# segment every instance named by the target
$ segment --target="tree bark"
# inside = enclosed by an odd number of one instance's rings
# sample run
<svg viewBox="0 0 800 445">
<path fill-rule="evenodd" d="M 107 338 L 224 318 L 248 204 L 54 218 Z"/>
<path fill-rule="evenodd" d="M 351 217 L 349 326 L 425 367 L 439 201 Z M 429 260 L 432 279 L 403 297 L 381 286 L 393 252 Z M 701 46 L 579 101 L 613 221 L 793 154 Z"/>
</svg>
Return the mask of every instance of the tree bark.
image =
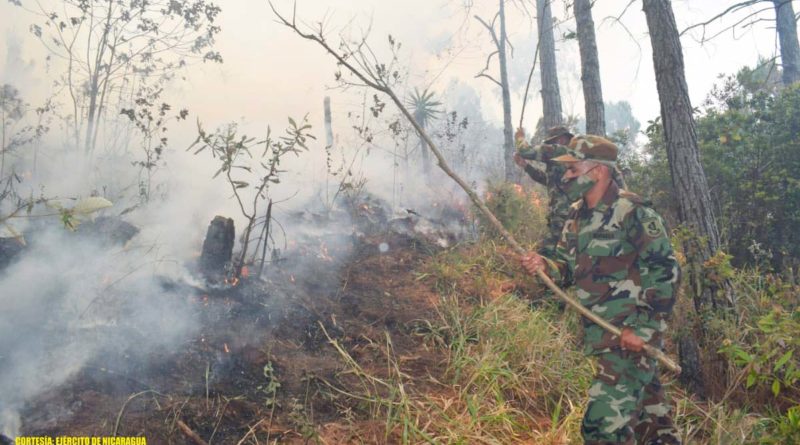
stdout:
<svg viewBox="0 0 800 445">
<path fill-rule="evenodd" d="M 510 89 L 507 68 L 507 56 L 506 52 L 507 42 L 507 36 L 505 16 L 505 0 L 499 0 L 499 11 L 500 31 L 498 49 L 498 55 L 500 67 L 500 79 L 502 92 L 504 127 L 504 142 L 503 147 L 505 174 L 506 180 L 513 181 L 516 176 L 517 169 L 513 160 L 513 156 L 515 151 L 514 136 L 514 132 L 511 115 L 511 108 Z"/>
<path fill-rule="evenodd" d="M 605 127 L 605 116 L 599 65 L 599 60 L 590 0 L 574 0 L 574 13 L 576 18 L 578 39 L 581 61 L 581 78 L 584 96 L 586 121 L 586 133 L 604 136 L 606 132 Z"/>
<path fill-rule="evenodd" d="M 700 241 L 687 246 L 687 256 L 690 262 L 690 278 L 693 288 L 696 307 L 733 307 L 731 292 L 726 292 L 726 301 L 717 301 L 712 293 L 702 289 L 703 262 L 709 258 L 720 249 L 720 240 L 715 217 L 712 210 L 710 193 L 706 177 L 700 161 L 693 111 L 688 92 L 681 44 L 670 0 L 642 0 L 651 40 L 657 85 L 660 102 L 666 148 L 673 185 L 678 203 L 680 221 L 696 235 Z"/>
<path fill-rule="evenodd" d="M 787 86 L 791 85 L 800 80 L 800 44 L 798 40 L 797 28 L 794 9 L 790 0 L 772 0 L 776 11 L 776 27 L 780 43 L 781 58 L 783 71 L 782 78 L 783 84 Z"/>
<path fill-rule="evenodd" d="M 543 122 L 545 130 L 563 124 L 562 107 L 560 95 L 555 52 L 555 43 L 553 27 L 553 21 L 550 0 L 537 0 L 538 31 L 540 42 L 540 58 L 542 89 L 541 93 L 543 101 Z"/>
</svg>

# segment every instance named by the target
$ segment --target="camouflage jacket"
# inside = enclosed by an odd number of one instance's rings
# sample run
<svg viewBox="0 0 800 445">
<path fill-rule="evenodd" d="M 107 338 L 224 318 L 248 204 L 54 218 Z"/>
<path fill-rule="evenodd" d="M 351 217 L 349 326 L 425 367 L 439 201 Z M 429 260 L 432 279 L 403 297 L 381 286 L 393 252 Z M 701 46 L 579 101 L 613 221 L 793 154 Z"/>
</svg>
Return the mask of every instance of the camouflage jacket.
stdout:
<svg viewBox="0 0 800 445">
<path fill-rule="evenodd" d="M 561 231 L 567 219 L 570 203 L 565 194 L 561 189 L 561 181 L 566 169 L 562 163 L 550 161 L 554 158 L 567 153 L 569 148 L 559 145 L 540 145 L 532 147 L 526 144 L 520 151 L 520 156 L 524 159 L 542 162 L 546 165 L 545 175 L 537 175 L 534 167 L 528 165 L 525 169 L 526 173 L 535 181 L 544 185 L 547 189 L 549 200 L 548 225 L 549 230 L 553 235 L 552 243 L 555 244 L 558 235 Z M 540 253 L 550 257 L 555 246 L 544 246 Z"/>
<path fill-rule="evenodd" d="M 646 342 L 656 347 L 662 347 L 662 336 L 666 326 L 666 319 L 673 307 L 680 277 L 679 265 L 674 255 L 662 218 L 637 195 L 622 191 L 613 182 L 595 209 L 586 208 L 583 199 L 571 205 L 570 212 L 554 254 L 549 263 L 551 277 L 565 287 L 573 285 L 577 286 L 577 297 L 582 304 L 617 327 L 630 327 Z M 584 318 L 584 344 L 586 354 L 597 354 L 619 347 L 619 338 Z"/>
</svg>

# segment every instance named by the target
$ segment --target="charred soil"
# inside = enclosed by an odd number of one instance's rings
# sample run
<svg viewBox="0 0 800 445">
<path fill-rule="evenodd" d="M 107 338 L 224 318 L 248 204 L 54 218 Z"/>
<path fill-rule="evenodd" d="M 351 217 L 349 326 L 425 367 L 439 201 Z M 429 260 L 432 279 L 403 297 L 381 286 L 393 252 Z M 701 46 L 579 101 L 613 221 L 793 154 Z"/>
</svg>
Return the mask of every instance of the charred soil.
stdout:
<svg viewBox="0 0 800 445">
<path fill-rule="evenodd" d="M 317 247 L 297 249 L 283 261 L 269 267 L 264 279 L 244 278 L 235 286 L 200 289 L 180 283 L 164 282 L 164 288 L 182 288 L 201 322 L 200 330 L 180 348 L 137 356 L 136 350 L 108 350 L 63 385 L 51 389 L 24 407 L 22 431 L 25 435 L 146 436 L 150 444 L 202 444 L 188 432 L 210 444 L 271 443 L 348 443 L 356 436 L 385 443 L 384 425 L 368 419 L 369 401 L 360 399 L 359 379 L 354 379 L 337 344 L 374 377 L 387 374 L 387 355 L 392 355 L 420 387 L 441 374 L 441 356 L 426 347 L 414 329 L 418 320 L 431 318 L 438 297 L 434 289 L 419 278 L 415 271 L 432 252 L 440 249 L 433 240 L 407 232 L 385 229 L 355 234 L 347 246 L 322 243 Z M 294 275 L 301 262 L 306 274 Z M 348 252 L 330 252 L 338 248 Z"/>
</svg>

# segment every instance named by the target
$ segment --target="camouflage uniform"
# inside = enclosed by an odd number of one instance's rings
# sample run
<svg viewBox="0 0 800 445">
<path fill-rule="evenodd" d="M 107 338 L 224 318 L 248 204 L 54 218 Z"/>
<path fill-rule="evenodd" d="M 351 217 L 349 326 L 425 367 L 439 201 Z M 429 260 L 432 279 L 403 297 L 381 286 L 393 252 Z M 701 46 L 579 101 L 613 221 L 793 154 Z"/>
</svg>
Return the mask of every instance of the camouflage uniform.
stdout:
<svg viewBox="0 0 800 445">
<path fill-rule="evenodd" d="M 637 195 L 622 191 L 612 182 L 596 208 L 588 208 L 582 199 L 571 205 L 568 218 L 553 256 L 547 260 L 552 278 L 564 286 L 576 285 L 578 300 L 589 309 L 619 328 L 628 327 L 647 343 L 656 348 L 663 348 L 663 334 L 666 328 L 666 320 L 674 304 L 680 273 L 662 218 Z M 584 347 L 586 355 L 595 355 L 598 360 L 598 372 L 589 391 L 590 398 L 583 422 L 582 430 L 586 444 L 680 444 L 670 416 L 671 407 L 665 400 L 655 361 L 644 354 L 625 350 L 620 347 L 620 339 L 584 318 Z"/>
<path fill-rule="evenodd" d="M 547 215 L 548 235 L 543 239 L 539 253 L 544 256 L 552 256 L 567 217 L 570 203 L 566 196 L 560 188 L 562 177 L 566 169 L 562 163 L 552 161 L 553 158 L 566 154 L 569 150 L 565 146 L 554 144 L 548 144 L 532 146 L 526 144 L 520 148 L 520 155 L 523 159 L 543 162 L 546 168 L 544 174 L 531 165 L 525 166 L 525 172 L 535 181 L 545 186 L 549 195 L 548 217 Z"/>
</svg>

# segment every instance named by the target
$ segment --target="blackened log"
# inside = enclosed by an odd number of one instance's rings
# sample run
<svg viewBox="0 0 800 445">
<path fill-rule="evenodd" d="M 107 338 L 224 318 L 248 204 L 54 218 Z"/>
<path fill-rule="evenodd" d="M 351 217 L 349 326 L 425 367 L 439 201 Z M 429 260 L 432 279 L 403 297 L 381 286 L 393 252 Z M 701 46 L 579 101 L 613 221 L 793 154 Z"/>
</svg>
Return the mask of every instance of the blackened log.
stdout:
<svg viewBox="0 0 800 445">
<path fill-rule="evenodd" d="M 203 245 L 202 252 L 199 264 L 201 271 L 208 277 L 220 276 L 224 273 L 226 265 L 230 263 L 235 240 L 235 229 L 233 220 L 222 216 L 216 216 L 209 225 Z"/>
</svg>

